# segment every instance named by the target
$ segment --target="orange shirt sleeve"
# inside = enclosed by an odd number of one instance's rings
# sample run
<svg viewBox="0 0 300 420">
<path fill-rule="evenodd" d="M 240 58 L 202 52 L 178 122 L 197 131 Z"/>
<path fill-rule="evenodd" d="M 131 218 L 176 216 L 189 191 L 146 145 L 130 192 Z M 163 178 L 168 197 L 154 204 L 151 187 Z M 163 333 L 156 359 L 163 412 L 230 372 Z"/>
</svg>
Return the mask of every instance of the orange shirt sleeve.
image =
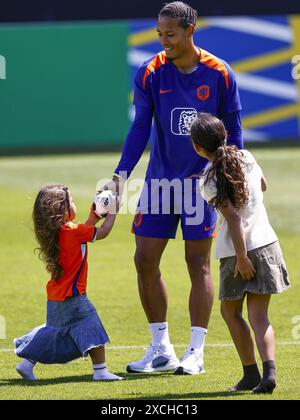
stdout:
<svg viewBox="0 0 300 420">
<path fill-rule="evenodd" d="M 88 226 L 84 224 L 78 224 L 75 230 L 75 235 L 76 241 L 80 243 L 81 244 L 88 242 L 93 242 L 95 239 L 97 231 L 97 228 L 93 226 Z"/>
</svg>

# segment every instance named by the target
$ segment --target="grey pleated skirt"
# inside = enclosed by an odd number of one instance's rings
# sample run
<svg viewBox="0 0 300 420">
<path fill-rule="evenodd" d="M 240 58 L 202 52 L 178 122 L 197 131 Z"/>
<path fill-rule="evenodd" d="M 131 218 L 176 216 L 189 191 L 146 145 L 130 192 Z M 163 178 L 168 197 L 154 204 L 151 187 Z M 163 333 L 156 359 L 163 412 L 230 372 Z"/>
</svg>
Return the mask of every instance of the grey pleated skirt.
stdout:
<svg viewBox="0 0 300 420">
<path fill-rule="evenodd" d="M 291 287 L 287 270 L 279 243 L 278 241 L 271 244 L 248 252 L 248 256 L 251 260 L 256 270 L 255 277 L 250 281 L 244 281 L 240 275 L 234 278 L 236 262 L 236 257 L 231 257 L 220 259 L 220 285 L 219 300 L 241 300 L 246 293 L 261 294 L 276 294 L 284 292 Z"/>
</svg>

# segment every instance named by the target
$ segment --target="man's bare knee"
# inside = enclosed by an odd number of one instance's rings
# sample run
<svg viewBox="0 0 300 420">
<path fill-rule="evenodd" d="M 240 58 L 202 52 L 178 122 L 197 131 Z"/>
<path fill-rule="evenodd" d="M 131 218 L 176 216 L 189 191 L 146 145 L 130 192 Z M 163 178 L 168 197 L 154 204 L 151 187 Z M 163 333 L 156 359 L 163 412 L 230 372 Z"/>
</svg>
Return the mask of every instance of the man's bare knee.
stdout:
<svg viewBox="0 0 300 420">
<path fill-rule="evenodd" d="M 210 265 L 210 260 L 208 257 L 199 255 L 191 254 L 186 254 L 185 259 L 187 265 L 189 270 L 193 272 L 201 272 L 202 275 L 209 274 L 210 274 L 211 270 Z"/>
<path fill-rule="evenodd" d="M 141 274 L 157 271 L 159 266 L 159 261 L 157 261 L 155 257 L 154 259 L 153 256 L 148 253 L 141 252 L 137 250 L 135 254 L 134 259 L 135 265 L 138 273 Z"/>
</svg>

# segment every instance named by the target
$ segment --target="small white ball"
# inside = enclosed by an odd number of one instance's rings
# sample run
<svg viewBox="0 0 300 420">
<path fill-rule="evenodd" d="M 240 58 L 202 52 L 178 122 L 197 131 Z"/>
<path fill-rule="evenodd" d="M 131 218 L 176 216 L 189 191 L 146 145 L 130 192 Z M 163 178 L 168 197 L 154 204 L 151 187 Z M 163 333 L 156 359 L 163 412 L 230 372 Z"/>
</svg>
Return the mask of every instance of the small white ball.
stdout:
<svg viewBox="0 0 300 420">
<path fill-rule="evenodd" d="M 104 191 L 96 194 L 94 202 L 95 204 L 95 213 L 100 217 L 105 215 L 110 212 L 115 212 L 116 208 L 116 198 L 114 194 L 110 190 L 106 190 Z"/>
</svg>

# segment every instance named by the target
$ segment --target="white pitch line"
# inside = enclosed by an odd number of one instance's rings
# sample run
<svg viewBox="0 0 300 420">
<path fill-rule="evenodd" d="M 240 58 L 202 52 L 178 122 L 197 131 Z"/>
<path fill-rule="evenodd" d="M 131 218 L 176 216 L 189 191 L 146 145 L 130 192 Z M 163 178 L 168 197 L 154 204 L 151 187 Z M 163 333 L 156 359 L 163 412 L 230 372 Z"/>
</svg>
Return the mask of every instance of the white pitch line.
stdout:
<svg viewBox="0 0 300 420">
<path fill-rule="evenodd" d="M 106 347 L 107 349 L 112 350 L 117 350 L 130 349 L 145 349 L 149 346 L 145 345 L 140 345 L 142 346 L 110 346 Z M 234 345 L 230 343 L 210 343 L 212 344 L 207 344 L 206 347 L 231 347 Z M 187 347 L 187 344 L 175 344 L 174 347 L 179 348 L 183 348 Z"/>
<path fill-rule="evenodd" d="M 122 350 L 141 349 L 145 349 L 149 346 L 145 345 L 141 345 L 139 346 L 107 346 L 106 349 L 111 350 Z M 207 346 L 205 347 L 216 348 L 221 348 L 234 347 L 234 344 L 230 343 L 210 343 L 205 345 Z M 294 341 L 289 342 L 287 341 L 280 341 L 282 342 L 277 342 L 276 345 L 285 346 L 296 346 L 300 345 L 300 342 Z M 15 350 L 13 349 L 0 349 L 0 353 L 12 352 Z M 188 345 L 186 344 L 175 344 L 174 347 L 179 348 L 184 348 Z"/>
</svg>

